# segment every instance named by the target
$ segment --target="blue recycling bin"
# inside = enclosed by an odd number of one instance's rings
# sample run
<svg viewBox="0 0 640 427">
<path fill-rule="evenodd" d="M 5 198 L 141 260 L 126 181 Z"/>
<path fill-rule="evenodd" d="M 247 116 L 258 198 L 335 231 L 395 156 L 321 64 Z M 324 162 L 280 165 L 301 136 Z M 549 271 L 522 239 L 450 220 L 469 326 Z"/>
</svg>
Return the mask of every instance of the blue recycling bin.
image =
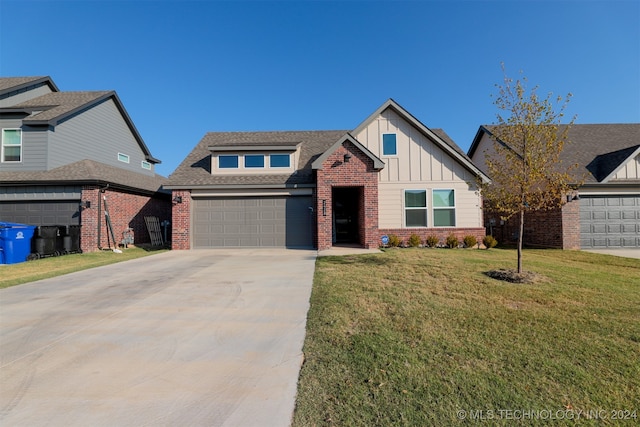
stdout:
<svg viewBox="0 0 640 427">
<path fill-rule="evenodd" d="M 0 264 L 12 264 L 24 262 L 26 261 L 31 252 L 31 241 L 36 227 L 29 225 L 4 222 L 0 222 Z"/>
</svg>

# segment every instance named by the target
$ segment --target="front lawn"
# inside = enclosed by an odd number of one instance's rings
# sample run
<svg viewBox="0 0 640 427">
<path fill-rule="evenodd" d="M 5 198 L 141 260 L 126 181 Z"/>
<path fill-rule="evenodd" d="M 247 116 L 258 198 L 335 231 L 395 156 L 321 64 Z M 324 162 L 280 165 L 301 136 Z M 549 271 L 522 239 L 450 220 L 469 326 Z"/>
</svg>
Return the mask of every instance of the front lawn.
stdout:
<svg viewBox="0 0 640 427">
<path fill-rule="evenodd" d="M 527 285 L 496 281 L 483 273 L 492 269 L 513 268 L 517 257 L 514 250 L 389 249 L 385 254 L 318 258 L 304 347 L 305 360 L 300 377 L 293 426 L 392 426 L 440 426 L 481 423 L 485 425 L 570 425 L 618 425 L 616 418 L 628 418 L 622 425 L 636 425 L 640 420 L 640 260 L 573 251 L 533 250 L 524 251 L 524 268 L 544 276 L 549 280 Z"/>
</svg>

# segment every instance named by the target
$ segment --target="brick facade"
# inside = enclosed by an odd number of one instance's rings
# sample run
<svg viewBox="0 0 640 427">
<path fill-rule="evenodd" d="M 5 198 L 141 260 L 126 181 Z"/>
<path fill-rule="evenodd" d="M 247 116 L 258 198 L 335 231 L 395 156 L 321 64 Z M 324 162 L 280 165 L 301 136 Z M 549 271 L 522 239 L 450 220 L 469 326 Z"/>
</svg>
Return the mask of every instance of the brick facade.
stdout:
<svg viewBox="0 0 640 427">
<path fill-rule="evenodd" d="M 434 236 L 438 237 L 440 244 L 444 245 L 447 237 L 452 234 L 456 236 L 461 244 L 464 237 L 470 235 L 474 236 L 478 242 L 482 242 L 482 241 L 486 234 L 486 230 L 482 227 L 474 228 L 447 228 L 415 228 L 393 229 L 380 229 L 378 232 L 379 237 L 377 242 L 381 243 L 381 237 L 384 235 L 395 235 L 399 237 L 403 244 L 407 244 L 409 238 L 412 234 L 416 234 L 424 242 L 427 237 Z"/>
<path fill-rule="evenodd" d="M 333 187 L 355 187 L 360 188 L 359 213 L 359 236 L 360 244 L 365 248 L 374 248 L 379 246 L 378 241 L 378 172 L 374 167 L 373 161 L 350 142 L 346 141 L 343 145 L 337 148 L 322 164 L 322 169 L 317 170 L 316 179 L 316 198 L 317 228 L 316 245 L 319 250 L 327 249 L 333 246 Z M 347 154 L 351 156 L 348 162 L 344 161 Z"/>
<path fill-rule="evenodd" d="M 181 203 L 173 202 L 172 209 L 172 233 L 171 244 L 173 250 L 186 250 L 190 249 L 190 223 L 191 201 L 191 195 L 190 191 L 184 190 L 174 190 L 172 193 L 172 199 L 181 198 Z"/>
<path fill-rule="evenodd" d="M 529 212 L 525 213 L 524 235 L 523 240 L 524 245 L 547 248 L 572 249 L 580 249 L 580 205 L 578 201 L 571 201 L 559 208 L 546 211 Z M 517 215 L 504 222 L 500 220 L 499 215 L 491 213 L 486 213 L 487 225 L 487 234 L 492 233 L 499 243 L 513 244 L 517 242 L 519 220 Z M 495 225 L 489 223 L 493 217 Z"/>
<path fill-rule="evenodd" d="M 159 218 L 160 222 L 171 219 L 170 202 L 167 196 L 154 197 L 134 194 L 108 189 L 103 194 L 97 186 L 84 186 L 82 192 L 82 201 L 89 201 L 91 204 L 90 208 L 81 208 L 81 227 L 80 244 L 83 252 L 91 252 L 108 246 L 112 238 L 106 225 L 103 196 L 106 196 L 107 203 L 116 243 L 120 243 L 124 237 L 124 232 L 129 228 L 133 229 L 134 244 L 151 243 L 144 218 L 146 216 L 154 216 Z"/>
</svg>

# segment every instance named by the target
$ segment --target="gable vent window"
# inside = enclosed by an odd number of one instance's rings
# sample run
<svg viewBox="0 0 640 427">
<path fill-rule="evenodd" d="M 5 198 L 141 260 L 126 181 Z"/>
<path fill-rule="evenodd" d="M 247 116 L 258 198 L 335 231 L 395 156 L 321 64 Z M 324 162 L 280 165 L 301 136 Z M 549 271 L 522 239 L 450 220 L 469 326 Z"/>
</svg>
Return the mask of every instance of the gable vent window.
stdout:
<svg viewBox="0 0 640 427">
<path fill-rule="evenodd" d="M 118 153 L 118 160 L 125 163 L 130 163 L 130 160 L 129 155 L 124 154 L 122 153 Z"/>
<path fill-rule="evenodd" d="M 2 162 L 21 162 L 22 158 L 22 133 L 21 129 L 2 129 Z"/>
<path fill-rule="evenodd" d="M 142 161 L 141 164 L 142 169 L 151 170 L 151 163 L 146 161 Z"/>
<path fill-rule="evenodd" d="M 385 156 L 393 156 L 397 155 L 397 148 L 396 133 L 391 133 L 387 134 L 382 134 L 382 154 Z"/>
</svg>

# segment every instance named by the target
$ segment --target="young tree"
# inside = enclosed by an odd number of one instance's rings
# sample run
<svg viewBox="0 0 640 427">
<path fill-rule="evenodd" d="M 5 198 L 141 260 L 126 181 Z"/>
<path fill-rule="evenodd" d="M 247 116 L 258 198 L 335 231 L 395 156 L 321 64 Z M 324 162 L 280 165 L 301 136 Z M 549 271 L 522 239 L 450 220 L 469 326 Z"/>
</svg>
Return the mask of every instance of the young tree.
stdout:
<svg viewBox="0 0 640 427">
<path fill-rule="evenodd" d="M 485 152 L 488 176 L 493 180 L 490 184 L 482 184 L 486 208 L 500 213 L 505 220 L 517 215 L 519 219 L 519 226 L 517 260 L 517 271 L 522 274 L 522 247 L 526 212 L 560 208 L 566 199 L 566 195 L 576 187 L 571 185 L 572 180 L 569 171 L 576 166 L 563 167 L 560 157 L 570 126 L 575 122 L 575 116 L 565 125 L 560 125 L 571 96 L 552 98 L 551 92 L 543 99 L 537 95 L 538 86 L 528 91 L 526 76 L 516 81 L 507 77 L 503 63 L 504 83 L 497 86 L 497 93 L 494 98 L 494 104 L 498 110 L 496 124 L 490 128 L 493 140 L 493 152 Z"/>
</svg>

